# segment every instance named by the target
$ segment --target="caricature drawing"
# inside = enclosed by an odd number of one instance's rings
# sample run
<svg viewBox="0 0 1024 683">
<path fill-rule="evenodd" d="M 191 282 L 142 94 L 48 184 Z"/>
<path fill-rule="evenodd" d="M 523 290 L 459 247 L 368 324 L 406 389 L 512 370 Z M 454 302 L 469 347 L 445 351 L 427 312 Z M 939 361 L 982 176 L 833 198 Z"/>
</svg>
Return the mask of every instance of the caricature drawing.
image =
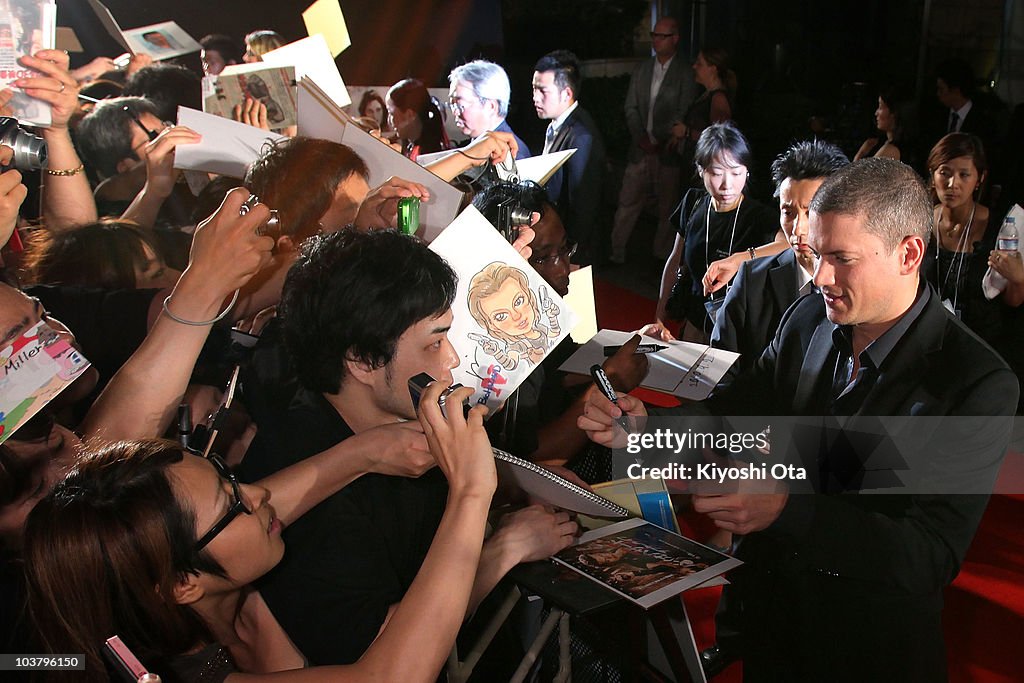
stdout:
<svg viewBox="0 0 1024 683">
<path fill-rule="evenodd" d="M 486 266 L 473 277 L 468 288 L 468 307 L 472 316 L 487 334 L 470 333 L 468 337 L 477 343 L 483 351 L 494 358 L 507 371 L 513 371 L 522 361 L 533 366 L 542 360 L 552 341 L 560 336 L 558 317 L 560 310 L 548 294 L 546 286 L 541 285 L 536 294 L 530 289 L 527 275 L 520 270 L 499 261 Z"/>
</svg>

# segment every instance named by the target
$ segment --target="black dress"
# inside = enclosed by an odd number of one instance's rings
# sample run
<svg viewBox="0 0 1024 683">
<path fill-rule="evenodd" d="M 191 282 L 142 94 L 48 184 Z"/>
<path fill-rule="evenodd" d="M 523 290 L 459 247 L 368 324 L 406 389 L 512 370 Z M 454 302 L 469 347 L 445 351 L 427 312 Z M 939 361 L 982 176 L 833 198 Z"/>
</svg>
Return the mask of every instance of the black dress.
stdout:
<svg viewBox="0 0 1024 683">
<path fill-rule="evenodd" d="M 999 299 L 990 300 L 985 298 L 981 284 L 988 267 L 988 257 L 994 247 L 1000 224 L 991 220 L 982 238 L 973 244 L 973 251 L 969 253 L 951 251 L 937 246 L 936 238 L 933 234 L 928 246 L 922 266 L 923 275 L 939 294 L 941 301 L 951 303 L 961 319 L 969 328 L 991 345 L 999 347 L 1003 329 L 1004 306 Z"/>
<path fill-rule="evenodd" d="M 683 261 L 690 279 L 687 287 L 681 282 L 677 284 L 685 319 L 699 329 L 704 329 L 710 333 L 713 326 L 704 305 L 707 298 L 703 293 L 702 280 L 710 263 L 728 256 L 766 243 L 773 239 L 779 226 L 777 213 L 754 199 L 745 196 L 737 208 L 726 212 L 710 211 L 711 197 L 706 192 L 684 219 L 681 204 L 673 218 L 684 241 Z M 722 298 L 725 294 L 724 290 L 716 293 L 716 298 Z"/>
</svg>

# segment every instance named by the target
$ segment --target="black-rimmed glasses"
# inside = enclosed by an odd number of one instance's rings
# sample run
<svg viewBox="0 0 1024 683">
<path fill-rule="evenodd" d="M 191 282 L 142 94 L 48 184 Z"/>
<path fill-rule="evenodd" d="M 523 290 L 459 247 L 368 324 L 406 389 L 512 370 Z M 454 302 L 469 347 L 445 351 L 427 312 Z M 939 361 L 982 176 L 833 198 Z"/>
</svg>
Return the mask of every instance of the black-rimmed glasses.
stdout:
<svg viewBox="0 0 1024 683">
<path fill-rule="evenodd" d="M 220 477 L 227 480 L 231 485 L 234 500 L 225 515 L 206 533 L 196 542 L 195 551 L 200 551 L 207 545 L 220 533 L 240 514 L 252 514 L 252 510 L 242 497 L 238 480 L 224 461 L 218 455 L 210 455 L 208 460 L 214 467 Z"/>
</svg>

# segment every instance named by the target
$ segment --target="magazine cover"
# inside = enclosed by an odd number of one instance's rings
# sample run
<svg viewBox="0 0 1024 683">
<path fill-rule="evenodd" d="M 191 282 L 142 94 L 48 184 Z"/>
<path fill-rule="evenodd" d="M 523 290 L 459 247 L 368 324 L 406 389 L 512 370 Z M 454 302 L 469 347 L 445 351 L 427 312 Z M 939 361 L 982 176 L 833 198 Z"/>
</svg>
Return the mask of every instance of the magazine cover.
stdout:
<svg viewBox="0 0 1024 683">
<path fill-rule="evenodd" d="M 28 329 L 10 345 L 0 352 L 0 365 L 4 370 L 0 377 L 0 444 L 83 373 L 91 365 L 77 350 L 44 322 L 40 321 Z"/>
<path fill-rule="evenodd" d="M 576 322 L 576 317 L 563 300 L 476 209 L 470 205 L 430 245 L 430 249 L 441 255 L 456 272 L 459 279 L 453 308 L 454 319 L 448 336 L 460 358 L 460 365 L 453 371 L 454 381 L 474 388 L 473 402 L 488 405 L 491 415 L 554 348 L 566 337 Z"/>
<path fill-rule="evenodd" d="M 203 108 L 205 112 L 232 119 L 234 106 L 243 106 L 247 97 L 261 102 L 267 107 L 267 122 L 272 130 L 277 131 L 296 125 L 296 84 L 294 67 L 274 67 L 261 64 L 227 66 L 222 73 L 216 76 L 208 76 L 203 78 Z"/>
<path fill-rule="evenodd" d="M 56 3 L 52 0 L 0 0 L 0 89 L 6 88 L 16 79 L 41 75 L 21 65 L 18 60 L 25 55 L 32 55 L 40 49 L 55 47 L 56 25 Z M 51 121 L 49 104 L 30 97 L 16 88 L 10 88 L 15 93 L 8 106 L 12 109 L 12 115 L 25 124 L 47 127 Z"/>
<path fill-rule="evenodd" d="M 741 561 L 686 538 L 639 519 L 630 519 L 583 535 L 576 544 L 557 553 L 552 559 L 578 572 L 646 609 L 740 565 Z"/>
<path fill-rule="evenodd" d="M 122 30 L 125 39 L 131 47 L 131 51 L 136 54 L 147 54 L 157 61 L 163 60 L 200 51 L 201 45 L 173 21 L 169 21 L 132 29 Z"/>
</svg>

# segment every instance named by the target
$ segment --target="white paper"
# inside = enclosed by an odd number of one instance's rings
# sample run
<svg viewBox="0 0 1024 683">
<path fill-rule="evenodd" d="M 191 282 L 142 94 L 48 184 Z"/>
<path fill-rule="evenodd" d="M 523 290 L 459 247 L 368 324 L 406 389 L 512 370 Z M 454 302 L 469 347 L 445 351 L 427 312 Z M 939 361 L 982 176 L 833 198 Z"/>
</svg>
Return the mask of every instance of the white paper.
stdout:
<svg viewBox="0 0 1024 683">
<path fill-rule="evenodd" d="M 1004 277 L 990 267 L 989 267 L 983 277 L 982 284 L 982 289 L 985 296 L 989 300 L 993 299 L 1006 289 L 1008 282 Z M 1014 217 L 1018 232 L 1018 236 L 1024 229 L 1024 211 L 1019 204 L 1015 204 L 1008 213 L 1006 217 Z M 1024 240 L 1019 240 L 1018 247 L 1018 252 L 1024 256 Z"/>
<path fill-rule="evenodd" d="M 520 181 L 533 181 L 540 185 L 545 185 L 553 174 L 575 153 L 576 148 L 521 159 L 515 162 L 515 169 Z M 503 179 L 507 179 L 512 173 L 508 166 L 504 168 L 498 167 L 498 174 Z"/>
<path fill-rule="evenodd" d="M 321 90 L 326 93 L 337 106 L 344 107 L 351 103 L 351 99 L 335 61 L 322 34 L 316 34 L 301 40 L 296 41 L 264 54 L 262 58 L 265 63 L 278 66 L 295 66 L 297 79 L 302 80 L 308 78 L 313 80 Z"/>
<path fill-rule="evenodd" d="M 211 114 L 184 107 L 178 107 L 178 124 L 192 129 L 202 136 L 202 140 L 194 144 L 181 144 L 175 148 L 175 168 L 220 174 L 235 178 L 244 178 L 248 168 L 260 155 L 267 145 L 283 138 L 283 136 Z"/>
<path fill-rule="evenodd" d="M 578 344 L 584 344 L 598 333 L 596 314 L 596 308 L 593 281 L 593 270 L 590 265 L 570 272 L 569 277 L 569 291 L 565 299 L 567 303 L 578 315 L 579 321 L 571 332 L 572 340 Z"/>
<path fill-rule="evenodd" d="M 147 54 L 157 61 L 171 58 L 200 51 L 201 47 L 198 42 L 173 21 L 170 21 L 122 31 L 124 38 L 130 46 L 129 50 L 136 54 Z"/>
<path fill-rule="evenodd" d="M 474 207 L 470 206 L 430 245 L 430 249 L 443 256 L 459 277 L 455 300 L 452 307 L 454 319 L 448 336 L 460 359 L 460 365 L 453 371 L 454 381 L 474 389 L 473 402 L 488 405 L 492 413 L 526 378 L 552 349 L 566 337 L 576 322 L 576 315 L 543 279 Z"/>
<path fill-rule="evenodd" d="M 88 0 L 90 5 L 100 21 L 111 37 L 128 52 L 135 52 L 124 36 L 120 27 L 116 20 L 106 6 L 97 0 Z"/>
<path fill-rule="evenodd" d="M 670 347 L 662 351 L 648 354 L 649 370 L 640 386 L 692 400 L 703 400 L 708 396 L 734 362 L 739 358 L 739 354 L 688 342 L 665 342 L 643 335 L 642 343 L 656 344 Z M 632 337 L 634 333 L 611 330 L 602 330 L 561 365 L 560 370 L 589 376 L 591 366 L 604 362 L 603 346 L 622 345 Z"/>
<path fill-rule="evenodd" d="M 421 203 L 419 236 L 429 242 L 444 230 L 457 214 L 463 198 L 462 192 L 428 170 L 423 168 L 383 142 L 350 122 L 349 116 L 309 79 L 304 79 L 298 86 L 298 134 L 342 143 L 354 149 L 366 163 L 370 171 L 369 186 L 377 187 L 393 176 L 425 185 L 430 193 L 430 199 Z"/>
</svg>

